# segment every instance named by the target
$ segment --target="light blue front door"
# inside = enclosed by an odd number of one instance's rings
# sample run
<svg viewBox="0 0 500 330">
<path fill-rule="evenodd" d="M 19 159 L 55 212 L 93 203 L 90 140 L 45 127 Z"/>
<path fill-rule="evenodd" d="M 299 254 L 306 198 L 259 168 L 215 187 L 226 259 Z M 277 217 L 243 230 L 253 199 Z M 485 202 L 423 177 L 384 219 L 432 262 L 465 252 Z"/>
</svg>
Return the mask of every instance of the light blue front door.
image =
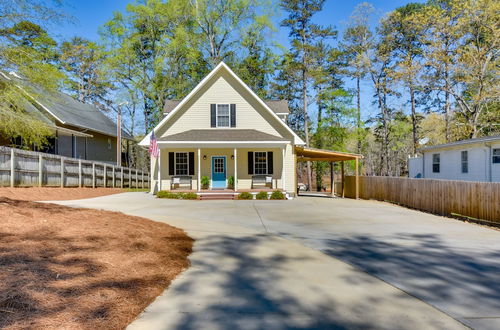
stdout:
<svg viewBox="0 0 500 330">
<path fill-rule="evenodd" d="M 222 156 L 212 157 L 212 188 L 213 188 L 217 189 L 226 188 L 226 157 Z"/>
</svg>

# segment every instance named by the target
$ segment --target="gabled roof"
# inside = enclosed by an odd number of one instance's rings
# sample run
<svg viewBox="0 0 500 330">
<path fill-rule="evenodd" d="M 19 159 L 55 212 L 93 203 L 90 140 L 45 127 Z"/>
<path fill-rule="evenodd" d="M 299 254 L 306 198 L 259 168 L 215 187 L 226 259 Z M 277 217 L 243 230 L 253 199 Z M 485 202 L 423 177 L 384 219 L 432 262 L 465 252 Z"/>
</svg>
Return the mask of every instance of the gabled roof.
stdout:
<svg viewBox="0 0 500 330">
<path fill-rule="evenodd" d="M 179 102 L 168 116 L 164 117 L 158 125 L 154 129 L 155 132 L 169 121 L 178 110 L 192 98 L 193 98 L 200 89 L 209 82 L 211 78 L 217 74 L 220 70 L 225 69 L 241 86 L 275 118 L 277 124 L 283 126 L 294 138 L 294 144 L 298 145 L 302 145 L 306 144 L 302 140 L 290 127 L 286 125 L 270 107 L 259 97 L 223 62 L 221 62 L 181 101 Z M 149 145 L 149 140 L 151 135 L 150 131 L 138 145 L 146 146 Z"/>
<path fill-rule="evenodd" d="M 448 143 L 425 147 L 419 149 L 419 151 L 424 152 L 430 150 L 444 148 L 457 146 L 471 144 L 475 143 L 494 142 L 500 141 L 500 135 L 495 135 L 497 136 L 491 136 L 476 138 L 458 141 Z"/>
<path fill-rule="evenodd" d="M 265 141 L 270 142 L 281 141 L 285 142 L 286 139 L 253 129 L 195 129 L 163 137 L 157 140 L 159 141 L 186 142 L 227 141 Z"/>
<path fill-rule="evenodd" d="M 78 101 L 64 93 L 56 91 L 50 93 L 38 86 L 34 86 L 24 79 L 14 74 L 6 74 L 2 72 L 1 75 L 4 81 L 14 84 L 27 94 L 26 111 L 44 122 L 51 121 L 47 119 L 47 116 L 62 124 L 76 127 L 86 130 L 104 134 L 110 136 L 117 136 L 117 126 L 114 122 L 95 106 Z M 122 129 L 122 137 L 128 139 L 133 139 L 133 137 Z"/>
<path fill-rule="evenodd" d="M 278 114 L 287 114 L 287 116 L 290 112 L 288 106 L 288 101 L 286 100 L 271 100 L 267 99 L 262 101 L 275 113 Z M 163 108 L 163 112 L 165 115 L 171 112 L 181 101 L 182 100 L 174 99 L 169 99 L 167 100 L 166 100 Z"/>
</svg>

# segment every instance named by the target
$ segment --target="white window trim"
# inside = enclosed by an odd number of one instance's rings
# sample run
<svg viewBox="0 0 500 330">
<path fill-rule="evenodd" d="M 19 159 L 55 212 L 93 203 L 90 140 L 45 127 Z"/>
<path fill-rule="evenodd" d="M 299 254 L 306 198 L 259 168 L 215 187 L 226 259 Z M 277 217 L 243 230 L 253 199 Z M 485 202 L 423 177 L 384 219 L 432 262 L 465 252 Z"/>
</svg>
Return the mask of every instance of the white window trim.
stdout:
<svg viewBox="0 0 500 330">
<path fill-rule="evenodd" d="M 231 104 L 227 103 L 216 103 L 216 119 L 215 117 L 216 128 L 231 128 Z M 218 117 L 218 106 L 221 105 L 227 105 L 228 107 L 228 117 L 229 119 L 228 126 L 219 126 Z"/>
<path fill-rule="evenodd" d="M 174 152 L 174 175 L 184 175 L 189 176 L 189 164 L 190 166 L 189 159 L 189 152 L 184 152 L 180 151 L 178 152 Z M 177 154 L 186 154 L 187 173 L 188 174 L 178 174 L 177 171 Z"/>
<path fill-rule="evenodd" d="M 269 170 L 268 172 L 269 167 L 268 160 L 268 152 L 266 151 L 255 151 L 253 152 L 254 162 L 253 160 L 254 168 L 254 174 L 257 175 L 269 175 Z M 259 152 L 263 152 L 265 154 L 266 160 L 265 162 L 266 166 L 266 173 L 261 174 L 257 174 L 256 171 L 256 153 Z"/>
</svg>

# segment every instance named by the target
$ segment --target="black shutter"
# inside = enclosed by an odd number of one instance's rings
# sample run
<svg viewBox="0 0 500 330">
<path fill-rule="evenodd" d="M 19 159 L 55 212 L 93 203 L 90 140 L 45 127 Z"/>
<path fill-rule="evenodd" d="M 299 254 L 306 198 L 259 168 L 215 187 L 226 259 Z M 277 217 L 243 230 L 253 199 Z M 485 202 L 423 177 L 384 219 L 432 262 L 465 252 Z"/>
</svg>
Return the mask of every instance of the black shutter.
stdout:
<svg viewBox="0 0 500 330">
<path fill-rule="evenodd" d="M 230 126 L 232 127 L 236 127 L 236 105 L 234 104 L 230 104 Z"/>
<path fill-rule="evenodd" d="M 252 152 L 248 152 L 248 173 L 249 175 L 253 175 L 254 173 L 254 156 L 253 158 L 254 153 Z"/>
<path fill-rule="evenodd" d="M 194 152 L 189 152 L 189 173 L 187 174 L 191 175 L 194 175 Z"/>
<path fill-rule="evenodd" d="M 169 152 L 169 175 L 175 175 L 175 170 L 174 172 L 175 164 L 175 157 L 174 152 Z"/>
<path fill-rule="evenodd" d="M 268 153 L 267 151 L 267 158 L 268 170 L 268 174 L 273 174 L 273 152 L 269 151 Z"/>
<path fill-rule="evenodd" d="M 216 127 L 216 104 L 212 104 L 210 105 L 211 123 L 211 127 Z"/>
</svg>

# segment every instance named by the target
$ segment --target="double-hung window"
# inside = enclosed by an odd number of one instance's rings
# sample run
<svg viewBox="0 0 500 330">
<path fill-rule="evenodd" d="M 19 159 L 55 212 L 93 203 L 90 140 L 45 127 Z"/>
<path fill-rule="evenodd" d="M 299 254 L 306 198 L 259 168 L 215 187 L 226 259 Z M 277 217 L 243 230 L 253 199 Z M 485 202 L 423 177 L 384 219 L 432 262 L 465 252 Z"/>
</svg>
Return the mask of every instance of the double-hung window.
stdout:
<svg viewBox="0 0 500 330">
<path fill-rule="evenodd" d="M 461 151 L 461 172 L 464 173 L 468 173 L 468 151 Z"/>
<path fill-rule="evenodd" d="M 433 173 L 440 173 L 440 155 L 439 153 L 437 154 L 433 154 L 432 161 L 432 169 Z"/>
<path fill-rule="evenodd" d="M 230 105 L 228 104 L 217 104 L 216 117 L 217 122 L 216 126 L 219 127 L 230 127 Z"/>
<path fill-rule="evenodd" d="M 186 152 L 179 152 L 175 153 L 175 175 L 188 175 L 189 170 L 188 161 L 188 153 Z"/>
<path fill-rule="evenodd" d="M 496 163 L 496 164 L 500 163 L 500 148 L 495 148 L 497 149 L 492 149 L 492 163 Z"/>
<path fill-rule="evenodd" d="M 268 165 L 267 152 L 260 152 L 258 151 L 254 153 L 254 170 L 255 174 L 268 174 Z"/>
</svg>

